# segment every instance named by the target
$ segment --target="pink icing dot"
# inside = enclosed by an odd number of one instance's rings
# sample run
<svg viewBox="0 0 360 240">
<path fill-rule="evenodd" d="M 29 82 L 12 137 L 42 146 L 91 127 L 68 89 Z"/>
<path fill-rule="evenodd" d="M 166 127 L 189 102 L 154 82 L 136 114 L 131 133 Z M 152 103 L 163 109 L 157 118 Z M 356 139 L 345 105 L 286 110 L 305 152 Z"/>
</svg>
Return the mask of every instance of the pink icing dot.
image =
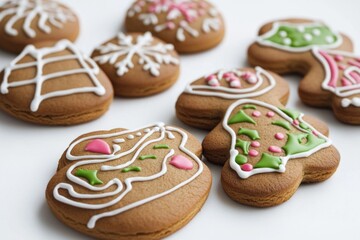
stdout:
<svg viewBox="0 0 360 240">
<path fill-rule="evenodd" d="M 206 11 L 202 9 L 201 8 L 198 12 L 200 16 L 202 16 L 206 14 Z"/>
<path fill-rule="evenodd" d="M 166 25 L 168 29 L 174 29 L 176 27 L 174 23 L 172 22 L 167 22 Z"/>
<path fill-rule="evenodd" d="M 257 141 L 253 141 L 252 143 L 251 141 L 251 146 L 254 147 L 260 147 L 260 143 Z"/>
<path fill-rule="evenodd" d="M 252 148 L 249 152 L 249 156 L 254 157 L 258 156 L 259 153 L 257 153 L 259 152 L 253 149 Z"/>
<path fill-rule="evenodd" d="M 202 8 L 206 8 L 207 7 L 207 3 L 203 1 L 201 1 L 200 3 L 199 1 L 199 6 Z"/>
<path fill-rule="evenodd" d="M 293 119 L 293 124 L 297 126 L 298 124 L 299 126 L 299 122 L 296 118 L 294 121 Z"/>
<path fill-rule="evenodd" d="M 284 134 L 282 133 L 277 133 L 276 132 L 275 137 L 277 140 L 281 140 L 284 139 Z"/>
<path fill-rule="evenodd" d="M 267 149 L 271 152 L 276 153 L 281 153 L 281 148 L 277 146 L 271 146 Z"/>
<path fill-rule="evenodd" d="M 274 112 L 270 111 L 265 115 L 270 118 L 274 116 L 276 114 Z"/>
<path fill-rule="evenodd" d="M 250 171 L 254 168 L 253 167 L 251 164 L 247 163 L 244 163 L 246 164 L 241 165 L 241 169 L 244 171 Z"/>
<path fill-rule="evenodd" d="M 342 64 L 339 64 L 338 67 L 340 70 L 345 70 L 346 68 L 346 66 Z"/>
<path fill-rule="evenodd" d="M 216 76 L 214 75 L 211 75 L 207 76 L 205 80 L 208 81 L 209 81 L 216 78 Z"/>
<path fill-rule="evenodd" d="M 335 58 L 334 56 L 335 61 L 339 62 L 343 60 L 344 59 L 343 56 L 339 55 L 335 55 Z"/>
<path fill-rule="evenodd" d="M 318 136 L 318 133 L 316 131 L 312 131 L 312 133 L 316 136 Z"/>
<path fill-rule="evenodd" d="M 174 155 L 169 163 L 170 164 L 177 168 L 186 170 L 190 170 L 193 169 L 193 163 L 187 158 L 181 155 Z"/>
<path fill-rule="evenodd" d="M 261 116 L 261 112 L 257 111 L 253 111 L 255 112 L 252 112 L 252 116 L 256 117 L 260 117 Z"/>
</svg>

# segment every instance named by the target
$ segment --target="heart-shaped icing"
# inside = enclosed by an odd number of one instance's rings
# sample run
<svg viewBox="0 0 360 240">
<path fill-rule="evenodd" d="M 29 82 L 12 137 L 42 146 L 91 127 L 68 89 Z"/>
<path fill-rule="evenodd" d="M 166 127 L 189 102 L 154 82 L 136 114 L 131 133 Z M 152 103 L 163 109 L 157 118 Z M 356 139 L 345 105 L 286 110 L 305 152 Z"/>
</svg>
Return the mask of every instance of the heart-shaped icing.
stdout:
<svg viewBox="0 0 360 240">
<path fill-rule="evenodd" d="M 109 154 L 111 154 L 111 150 L 109 145 L 108 144 L 108 143 L 103 140 L 99 139 L 94 139 L 96 140 L 93 140 L 89 143 L 86 145 L 85 150 L 88 151 L 96 153 Z"/>
<path fill-rule="evenodd" d="M 193 165 L 192 161 L 191 161 L 187 158 L 181 155 L 174 155 L 169 163 L 175 167 L 180 169 L 189 170 L 193 169 Z"/>
</svg>

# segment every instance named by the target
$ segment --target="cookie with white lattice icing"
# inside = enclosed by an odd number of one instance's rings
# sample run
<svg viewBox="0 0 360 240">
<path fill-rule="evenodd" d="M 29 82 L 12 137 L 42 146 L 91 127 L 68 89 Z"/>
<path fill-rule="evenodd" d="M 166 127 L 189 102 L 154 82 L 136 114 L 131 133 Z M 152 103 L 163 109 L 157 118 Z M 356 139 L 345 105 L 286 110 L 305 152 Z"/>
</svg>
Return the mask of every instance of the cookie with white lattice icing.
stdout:
<svg viewBox="0 0 360 240">
<path fill-rule="evenodd" d="M 333 30 L 328 26 L 322 22 L 300 19 L 286 19 L 268 23 L 261 28 L 256 42 L 251 45 L 248 50 L 248 57 L 250 64 L 261 66 L 279 73 L 299 73 L 304 76 L 299 87 L 299 94 L 302 101 L 309 106 L 332 108 L 335 115 L 342 122 L 353 124 L 360 124 L 360 57 L 350 53 L 353 49 L 351 40 L 346 36 Z"/>
<path fill-rule="evenodd" d="M 287 200 L 294 194 L 301 183 L 321 182 L 329 178 L 336 170 L 340 160 L 340 155 L 327 136 L 328 129 L 325 123 L 291 109 L 286 108 L 275 101 L 267 100 L 271 103 L 250 99 L 242 99 L 233 103 L 228 109 L 223 119 L 206 137 L 203 142 L 204 154 L 209 161 L 224 164 L 221 176 L 222 187 L 231 199 L 243 204 L 259 207 L 267 207 L 281 204 Z"/>
<path fill-rule="evenodd" d="M 106 112 L 113 98 L 113 89 L 111 83 L 107 77 L 93 60 L 85 55 L 72 43 L 68 40 L 62 40 L 56 43 L 46 42 L 35 45 L 29 45 L 13 60 L 8 64 L 0 74 L 0 108 L 15 117 L 30 122 L 48 125 L 71 125 L 86 122 L 97 118 Z"/>
<path fill-rule="evenodd" d="M 149 31 L 166 42 L 173 44 L 178 52 L 185 53 L 200 52 L 217 46 L 223 40 L 225 29 L 223 19 L 217 8 L 205 0 L 137 0 L 132 4 L 127 13 L 125 24 L 127 31 L 132 32 L 144 32 Z"/>
<path fill-rule="evenodd" d="M 79 22 L 77 16 L 71 9 L 55 0 L 6 0 L 0 3 L 0 48 L 9 51 L 17 53 L 21 52 L 26 45 L 33 44 L 44 41 L 57 41 L 63 39 L 68 39 L 74 42 L 79 33 Z"/>
<path fill-rule="evenodd" d="M 153 36 L 149 31 L 143 34 L 137 33 L 130 33 L 128 34 L 120 33 L 115 37 L 104 43 L 95 49 L 92 54 L 92 58 L 96 61 L 112 82 L 116 95 L 126 97 L 141 97 L 155 94 L 164 91 L 173 85 L 178 78 L 180 69 L 180 63 L 178 55 L 174 49 L 173 45 L 165 43 L 159 39 Z"/>
<path fill-rule="evenodd" d="M 211 185 L 211 173 L 199 158 L 201 154 L 201 144 L 194 136 L 179 128 L 158 123 L 141 128 L 132 130 L 120 129 L 93 132 L 80 136 L 71 143 L 60 159 L 57 171 L 47 186 L 46 197 L 50 208 L 59 220 L 78 231 L 100 239 L 161 239 L 171 234 L 189 222 L 201 208 L 208 196 Z"/>
</svg>

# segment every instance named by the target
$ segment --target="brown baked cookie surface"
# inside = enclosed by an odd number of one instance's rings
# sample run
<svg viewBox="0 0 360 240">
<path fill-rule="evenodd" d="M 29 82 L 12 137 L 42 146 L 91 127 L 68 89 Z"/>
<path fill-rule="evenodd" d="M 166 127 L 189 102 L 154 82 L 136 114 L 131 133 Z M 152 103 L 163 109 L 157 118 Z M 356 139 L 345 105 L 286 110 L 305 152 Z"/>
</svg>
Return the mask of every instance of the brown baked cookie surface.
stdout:
<svg viewBox="0 0 360 240">
<path fill-rule="evenodd" d="M 66 6 L 57 1 L 49 0 L 7 0 L 0 3 L 0 48 L 12 52 L 18 53 L 22 51 L 26 45 L 33 44 L 45 41 L 57 41 L 63 39 L 67 39 L 71 41 L 75 41 L 79 33 L 79 21 L 75 13 Z"/>
<path fill-rule="evenodd" d="M 351 124 L 360 124 L 360 62 L 359 57 L 349 52 L 353 50 L 353 46 L 351 41 L 346 35 L 338 33 L 322 22 L 303 19 L 284 19 L 266 24 L 260 29 L 258 39 L 248 48 L 248 59 L 250 63 L 255 66 L 261 66 L 278 73 L 291 73 L 293 72 L 305 75 L 299 86 L 299 94 L 302 101 L 309 106 L 320 107 L 328 107 L 333 109 L 335 115 L 340 121 Z"/>
<path fill-rule="evenodd" d="M 160 239 L 171 234 L 189 222 L 201 208 L 208 196 L 211 185 L 211 173 L 199 158 L 201 154 L 201 145 L 195 137 L 181 129 L 160 123 L 134 130 L 116 129 L 108 131 L 98 131 L 83 135 L 73 141 L 60 159 L 58 171 L 49 182 L 46 191 L 46 198 L 49 206 L 57 218 L 65 224 L 79 231 L 91 236 L 102 239 Z"/>
<path fill-rule="evenodd" d="M 142 97 L 155 94 L 164 91 L 173 85 L 178 78 L 180 69 L 180 61 L 178 55 L 171 44 L 167 44 L 157 38 L 152 36 L 149 31 L 143 34 L 137 33 L 131 33 L 127 35 L 120 33 L 114 38 L 97 47 L 92 54 L 92 58 L 96 61 L 112 82 L 116 95 L 124 97 Z"/>
<path fill-rule="evenodd" d="M 207 1 L 203 0 L 137 0 L 128 10 L 125 22 L 125 26 L 128 32 L 142 32 L 151 31 L 153 34 L 166 42 L 173 44 L 178 52 L 183 53 L 190 53 L 203 51 L 217 46 L 223 40 L 225 29 L 223 19 L 217 8 Z"/>
<path fill-rule="evenodd" d="M 35 123 L 47 125 L 69 125 L 81 123 L 96 119 L 106 112 L 113 98 L 113 89 L 109 80 L 92 59 L 83 55 L 77 47 L 67 40 L 62 40 L 56 43 L 43 43 L 35 45 L 28 45 L 19 56 L 14 59 L 0 74 L 0 108 L 4 111 L 19 119 Z"/>
</svg>

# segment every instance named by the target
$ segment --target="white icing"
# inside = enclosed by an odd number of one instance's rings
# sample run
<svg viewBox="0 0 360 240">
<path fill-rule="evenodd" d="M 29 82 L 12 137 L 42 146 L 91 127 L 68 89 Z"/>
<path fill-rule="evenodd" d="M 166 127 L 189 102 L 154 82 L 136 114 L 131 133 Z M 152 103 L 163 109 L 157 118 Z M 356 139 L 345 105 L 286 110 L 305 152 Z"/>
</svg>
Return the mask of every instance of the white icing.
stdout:
<svg viewBox="0 0 360 240">
<path fill-rule="evenodd" d="M 286 165 L 288 160 L 298 158 L 304 158 L 309 156 L 318 151 L 331 145 L 331 140 L 319 132 L 314 129 L 311 125 L 305 122 L 302 118 L 304 114 L 300 114 L 298 119 L 300 123 L 305 123 L 313 131 L 315 131 L 318 136 L 326 141 L 325 143 L 321 144 L 314 148 L 309 151 L 301 153 L 290 155 L 280 157 L 282 162 L 279 167 L 279 169 L 267 168 L 255 168 L 250 171 L 243 171 L 240 166 L 240 165 L 235 162 L 235 158 L 240 152 L 235 148 L 237 136 L 233 129 L 228 125 L 228 121 L 231 114 L 237 106 L 244 104 L 252 104 L 262 106 L 271 110 L 279 115 L 287 121 L 291 123 L 293 122 L 293 119 L 291 118 L 276 107 L 267 103 L 256 100 L 242 99 L 235 102 L 228 108 L 222 123 L 223 128 L 231 135 L 230 158 L 230 167 L 235 170 L 240 178 L 247 178 L 255 174 L 263 173 L 276 172 L 284 172 L 286 169 Z M 304 129 L 300 128 L 301 127 L 292 125 L 300 131 L 308 133 Z"/>
<path fill-rule="evenodd" d="M 127 139 L 131 140 L 134 139 L 134 135 L 131 134 L 127 136 Z"/>
<path fill-rule="evenodd" d="M 356 107 L 360 107 L 360 99 L 359 97 L 355 97 L 351 99 L 347 98 L 342 99 L 341 103 L 342 107 L 344 107 L 345 108 L 350 106 L 351 105 L 355 106 Z"/>
<path fill-rule="evenodd" d="M 334 41 L 334 40 L 333 36 L 326 36 L 325 38 L 326 42 L 331 43 L 335 42 Z"/>
<path fill-rule="evenodd" d="M 18 36 L 18 30 L 14 28 L 15 24 L 23 18 L 23 22 L 22 28 L 27 36 L 32 38 L 36 37 L 36 30 L 32 28 L 32 24 L 38 17 L 37 25 L 38 29 L 47 34 L 51 33 L 51 28 L 49 24 L 54 27 L 58 28 L 62 28 L 64 23 L 69 21 L 74 22 L 76 18 L 72 11 L 55 1 L 37 0 L 8 0 L 1 4 L 1 8 L 4 8 L 0 13 L 0 23 L 6 16 L 11 16 L 8 20 L 5 25 L 5 32 L 12 36 Z"/>
<path fill-rule="evenodd" d="M 32 112 L 36 112 L 38 109 L 42 101 L 50 98 L 69 95 L 79 93 L 83 93 L 92 92 L 98 95 L 105 95 L 105 89 L 98 80 L 96 76 L 99 72 L 99 69 L 95 62 L 86 56 L 82 54 L 74 44 L 67 40 L 61 40 L 52 47 L 48 47 L 37 49 L 32 45 L 28 45 L 4 70 L 3 80 L 1 84 L 1 94 L 5 94 L 9 93 L 9 88 L 24 86 L 34 84 L 35 88 L 34 97 L 31 103 L 30 108 Z M 95 86 L 73 88 L 65 90 L 60 90 L 42 94 L 42 87 L 44 82 L 61 77 L 72 75 L 75 74 L 87 74 L 94 85 Z M 46 64 L 65 61 L 68 60 L 77 60 L 81 67 L 80 68 L 47 74 L 43 74 L 43 69 Z M 30 67 L 36 67 L 36 75 L 34 78 L 11 82 L 9 82 L 9 78 L 12 72 L 12 71 L 29 68 Z M 48 55 L 60 52 L 68 50 L 72 53 L 70 54 L 53 57 L 46 57 Z M 35 59 L 33 62 L 19 63 L 24 57 L 29 55 Z"/>
<path fill-rule="evenodd" d="M 75 207 L 89 209 L 103 209 L 114 205 L 121 201 L 133 189 L 132 182 L 151 181 L 161 177 L 167 173 L 168 159 L 175 154 L 175 149 L 170 149 L 168 153 L 162 161 L 161 171 L 153 175 L 142 177 L 131 177 L 124 180 L 124 185 L 118 178 L 114 178 L 103 186 L 98 187 L 90 185 L 87 181 L 73 175 L 74 169 L 84 165 L 100 163 L 106 163 L 120 158 L 133 153 L 139 147 L 132 159 L 122 165 L 122 167 L 129 166 L 137 157 L 143 148 L 153 142 L 159 142 L 164 139 L 165 135 L 172 136 L 170 139 L 176 138 L 171 132 L 179 133 L 182 137 L 179 149 L 194 160 L 198 165 L 198 169 L 194 174 L 184 181 L 160 193 L 126 205 L 114 210 L 105 212 L 92 216 L 89 220 L 87 226 L 91 229 L 95 227 L 97 221 L 102 218 L 116 215 L 162 197 L 171 193 L 189 183 L 199 176 L 203 170 L 203 164 L 199 158 L 185 147 L 188 139 L 187 134 L 178 128 L 165 126 L 162 122 L 154 125 L 150 126 L 149 130 L 130 150 L 116 154 L 104 155 L 94 155 L 74 156 L 70 153 L 74 147 L 80 143 L 92 139 L 100 139 L 116 137 L 127 135 L 131 132 L 138 132 L 140 129 L 133 131 L 127 130 L 115 133 L 97 135 L 85 137 L 77 140 L 70 145 L 66 153 L 67 159 L 71 161 L 77 161 L 67 170 L 66 175 L 69 181 L 75 184 L 82 186 L 87 189 L 95 192 L 94 194 L 85 194 L 77 193 L 70 183 L 60 183 L 56 185 L 53 191 L 54 198 L 61 202 Z M 96 199 L 103 198 L 118 195 L 110 201 L 99 204 L 90 204 L 76 201 L 76 199 Z M 107 171 L 114 170 L 118 171 L 118 166 L 111 169 L 110 166 L 104 165 L 100 169 Z M 60 194 L 59 189 L 65 189 L 72 198 L 68 198 Z M 155 132 L 160 132 L 160 137 L 155 139 L 148 140 Z M 117 187 L 110 192 L 96 193 L 96 192 L 105 191 L 113 186 Z"/>
<path fill-rule="evenodd" d="M 284 38 L 287 37 L 287 32 L 285 31 L 281 31 L 280 30 L 279 35 Z"/>
<path fill-rule="evenodd" d="M 122 138 L 117 139 L 113 140 L 114 143 L 122 143 L 126 141 Z"/>
<path fill-rule="evenodd" d="M 279 28 L 282 26 L 292 27 L 296 27 L 298 30 L 300 26 L 304 28 L 308 27 L 312 27 L 323 26 L 323 24 L 319 22 L 309 23 L 300 23 L 278 22 L 274 22 L 271 30 L 262 35 L 257 37 L 256 42 L 262 45 L 273 47 L 278 49 L 285 50 L 291 52 L 302 52 L 310 50 L 313 48 L 313 45 L 295 48 L 290 46 L 285 46 L 266 40 L 268 38 L 272 36 L 277 33 Z M 318 47 L 325 49 L 335 48 L 341 45 L 343 41 L 342 36 L 338 33 L 332 30 L 330 31 L 334 33 L 335 35 L 336 33 L 337 41 L 332 40 L 331 44 L 325 45 L 319 45 Z M 317 35 L 321 33 L 319 29 L 314 29 L 313 31 L 314 35 L 319 36 Z M 291 45 L 291 39 L 289 43 L 289 41 L 284 39 L 284 43 L 287 45 Z"/>
<path fill-rule="evenodd" d="M 292 43 L 292 42 L 290 38 L 286 38 L 283 40 L 284 44 L 289 45 Z"/>
<path fill-rule="evenodd" d="M 315 36 L 320 36 L 321 35 L 321 31 L 318 29 L 313 29 L 312 32 Z"/>
<path fill-rule="evenodd" d="M 141 136 L 142 135 L 141 132 L 137 132 L 136 135 L 137 136 Z"/>
<path fill-rule="evenodd" d="M 311 41 L 313 38 L 311 34 L 307 33 L 305 34 L 304 35 L 304 39 L 307 41 Z"/>
<path fill-rule="evenodd" d="M 150 32 L 147 32 L 142 35 L 139 35 L 136 39 L 136 43 L 133 43 L 133 37 L 130 35 L 126 35 L 122 33 L 117 34 L 117 43 L 107 43 L 96 48 L 100 52 L 99 56 L 94 57 L 94 60 L 101 64 L 110 63 L 116 67 L 118 76 L 124 76 L 130 69 L 134 67 L 133 59 L 136 54 L 139 58 L 139 64 L 143 66 L 143 71 L 149 71 L 154 76 L 160 76 L 160 69 L 162 64 L 171 64 L 178 65 L 179 61 L 177 57 L 173 56 L 169 52 L 174 49 L 173 45 L 160 43 L 156 44 Z"/>
<path fill-rule="evenodd" d="M 254 86 L 247 88 L 241 89 L 236 89 L 228 88 L 220 86 L 216 87 L 204 85 L 191 85 L 191 83 L 188 84 L 185 89 L 185 92 L 190 94 L 206 96 L 213 96 L 227 99 L 231 99 L 250 98 L 262 95 L 274 88 L 276 84 L 276 82 L 272 75 L 260 67 L 255 67 L 256 72 L 256 76 L 258 81 Z M 264 76 L 269 84 L 264 89 L 258 90 L 264 83 Z M 224 71 L 220 71 L 218 75 L 220 74 L 219 79 L 221 79 Z M 236 72 L 237 70 L 233 71 Z"/>
</svg>

